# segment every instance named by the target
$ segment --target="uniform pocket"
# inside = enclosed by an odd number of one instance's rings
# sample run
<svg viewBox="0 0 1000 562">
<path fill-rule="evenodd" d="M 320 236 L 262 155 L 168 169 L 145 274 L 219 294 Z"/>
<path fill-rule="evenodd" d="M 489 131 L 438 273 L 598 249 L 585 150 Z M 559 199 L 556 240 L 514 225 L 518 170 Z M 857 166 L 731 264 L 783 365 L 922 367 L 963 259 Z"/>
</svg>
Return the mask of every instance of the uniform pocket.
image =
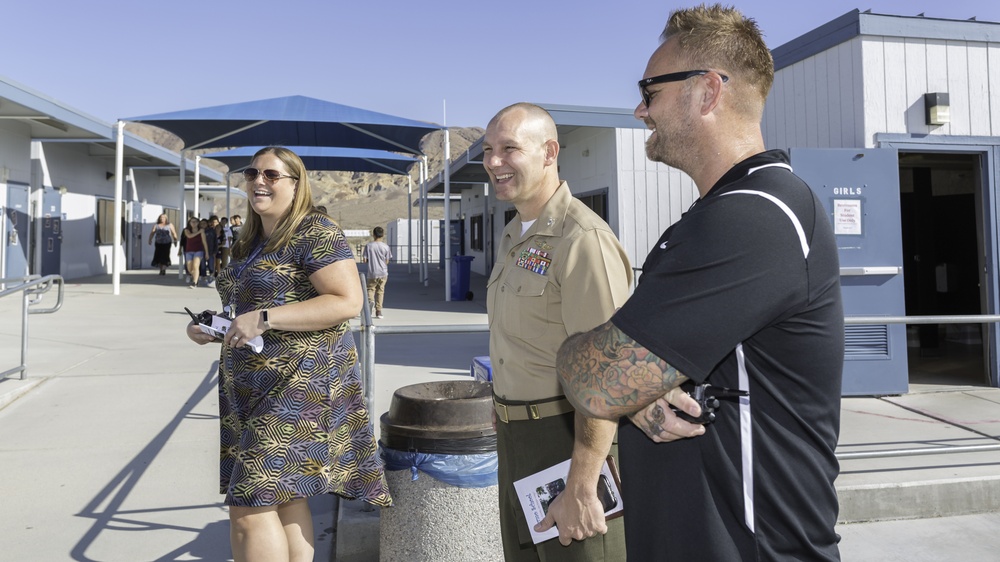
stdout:
<svg viewBox="0 0 1000 562">
<path fill-rule="evenodd" d="M 523 339 L 534 339 L 546 333 L 548 326 L 548 297 L 547 293 L 548 281 L 547 277 L 524 269 L 515 267 L 506 277 L 499 289 L 505 296 L 500 300 L 505 303 L 506 309 L 501 318 L 501 327 L 508 333 Z"/>
</svg>

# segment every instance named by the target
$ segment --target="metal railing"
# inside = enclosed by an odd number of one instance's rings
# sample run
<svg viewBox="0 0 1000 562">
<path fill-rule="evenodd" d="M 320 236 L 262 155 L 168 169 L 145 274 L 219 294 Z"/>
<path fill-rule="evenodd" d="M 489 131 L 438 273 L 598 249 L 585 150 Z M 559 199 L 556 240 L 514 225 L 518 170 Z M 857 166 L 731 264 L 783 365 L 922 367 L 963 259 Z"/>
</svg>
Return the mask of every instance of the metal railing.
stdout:
<svg viewBox="0 0 1000 562">
<path fill-rule="evenodd" d="M 983 324 L 1000 322 L 1000 315 L 943 315 L 939 316 L 845 316 L 845 324 L 855 325 L 860 324 L 968 324 L 978 323 Z"/>
<path fill-rule="evenodd" d="M 490 331 L 488 324 L 452 325 L 415 325 L 377 326 L 373 324 L 371 307 L 367 297 L 367 285 L 365 273 L 359 273 L 360 282 L 365 295 L 363 307 L 361 313 L 361 324 L 358 331 L 362 334 L 358 343 L 361 375 L 366 404 L 369 409 L 370 419 L 373 424 L 372 407 L 372 397 L 374 384 L 375 356 L 375 335 L 380 334 L 433 334 L 456 333 L 482 333 Z"/>
<path fill-rule="evenodd" d="M 0 372 L 0 381 L 16 373 L 20 373 L 20 379 L 24 380 L 27 376 L 27 367 L 26 363 L 28 334 L 28 314 L 47 314 L 56 312 L 62 307 L 64 296 L 64 278 L 59 275 L 50 275 L 43 277 L 36 275 L 26 276 L 28 277 L 0 279 L 0 286 L 7 287 L 0 292 L 0 298 L 16 293 L 22 292 L 21 337 L 21 351 L 20 366 Z M 54 285 L 58 286 L 57 299 L 54 307 L 42 309 L 30 308 L 42 301 L 42 296 L 50 290 Z"/>
<path fill-rule="evenodd" d="M 366 292 L 362 314 L 362 321 L 359 330 L 362 336 L 359 345 L 360 365 L 366 404 L 371 414 L 375 364 L 375 336 L 379 334 L 435 334 L 458 333 L 482 333 L 490 331 L 488 324 L 446 325 L 374 326 L 371 320 L 372 316 Z M 845 324 L 952 324 L 993 323 L 1000 322 L 1000 315 L 945 315 L 941 316 L 853 316 L 845 317 Z M 1000 450 L 1000 443 L 995 444 L 947 447 L 928 447 L 893 449 L 876 451 L 842 452 L 835 453 L 838 460 L 849 460 L 993 451 Z M 366 291 L 366 279 L 364 273 L 359 273 L 362 288 Z"/>
</svg>

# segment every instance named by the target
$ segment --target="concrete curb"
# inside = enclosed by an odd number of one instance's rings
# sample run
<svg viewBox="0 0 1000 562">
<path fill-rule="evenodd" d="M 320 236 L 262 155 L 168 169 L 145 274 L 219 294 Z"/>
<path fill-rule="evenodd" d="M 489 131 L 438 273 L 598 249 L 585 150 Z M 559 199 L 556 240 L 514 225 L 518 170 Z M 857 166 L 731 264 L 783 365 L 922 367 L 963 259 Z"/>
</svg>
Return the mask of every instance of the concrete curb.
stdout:
<svg viewBox="0 0 1000 562">
<path fill-rule="evenodd" d="M 36 378 L 23 380 L 17 379 L 5 379 L 0 382 L 0 410 L 1 410 L 36 387 L 47 381 L 47 377 Z"/>
<path fill-rule="evenodd" d="M 848 523 L 943 517 L 996 511 L 1000 501 L 1000 476 L 934 480 L 891 484 L 862 485 L 837 488 L 841 509 L 837 523 Z"/>
<path fill-rule="evenodd" d="M 359 500 L 346 500 L 339 497 L 337 511 L 336 537 L 333 560 L 337 562 L 378 562 L 380 557 L 380 508 L 370 506 Z"/>
</svg>

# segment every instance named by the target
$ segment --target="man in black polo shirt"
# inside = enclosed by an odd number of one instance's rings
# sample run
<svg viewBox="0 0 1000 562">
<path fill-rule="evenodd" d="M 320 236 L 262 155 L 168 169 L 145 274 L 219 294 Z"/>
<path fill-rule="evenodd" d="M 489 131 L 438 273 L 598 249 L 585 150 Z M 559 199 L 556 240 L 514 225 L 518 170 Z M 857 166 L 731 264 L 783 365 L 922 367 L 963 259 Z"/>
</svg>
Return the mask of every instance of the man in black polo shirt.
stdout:
<svg viewBox="0 0 1000 562">
<path fill-rule="evenodd" d="M 648 157 L 688 172 L 697 185 L 701 199 L 651 248 L 636 292 L 608 323 L 568 339 L 560 350 L 557 365 L 565 393 L 581 413 L 602 418 L 630 417 L 632 423 L 623 421 L 619 436 L 628 556 L 635 560 L 840 560 L 835 525 L 838 507 L 834 484 L 839 468 L 834 452 L 838 438 L 843 347 L 843 319 L 836 244 L 824 209 L 805 183 L 793 174 L 784 151 L 765 151 L 759 123 L 773 78 L 773 61 L 755 23 L 734 9 L 716 6 L 674 11 L 640 84 L 643 100 L 634 113 L 654 131 L 646 143 Z M 709 383 L 708 394 L 723 395 L 709 425 L 692 424 L 678 418 L 669 407 L 673 403 L 690 414 L 700 411 L 678 386 Z"/>
</svg>

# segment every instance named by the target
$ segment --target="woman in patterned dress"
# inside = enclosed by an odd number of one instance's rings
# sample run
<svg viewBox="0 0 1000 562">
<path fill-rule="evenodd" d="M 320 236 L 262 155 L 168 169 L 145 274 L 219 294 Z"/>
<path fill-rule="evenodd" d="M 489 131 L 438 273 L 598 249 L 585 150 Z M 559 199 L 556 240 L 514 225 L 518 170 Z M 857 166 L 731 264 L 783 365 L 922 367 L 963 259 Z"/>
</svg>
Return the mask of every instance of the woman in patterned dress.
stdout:
<svg viewBox="0 0 1000 562">
<path fill-rule="evenodd" d="M 282 147 L 261 148 L 244 174 L 250 210 L 244 227 L 232 250 L 232 263 L 218 275 L 217 289 L 233 320 L 223 342 L 220 363 L 221 471 L 220 489 L 230 510 L 232 552 L 236 561 L 313 560 L 312 520 L 306 498 L 326 492 L 387 507 L 392 504 L 364 402 L 354 342 L 347 322 L 359 313 L 364 298 L 353 256 L 342 231 L 327 215 L 313 211 L 311 191 L 304 165 L 297 155 Z M 188 336 L 201 345 L 213 340 L 192 324 L 187 329 Z M 245 343 L 257 336 L 263 337 L 263 350 L 256 354 Z"/>
</svg>

